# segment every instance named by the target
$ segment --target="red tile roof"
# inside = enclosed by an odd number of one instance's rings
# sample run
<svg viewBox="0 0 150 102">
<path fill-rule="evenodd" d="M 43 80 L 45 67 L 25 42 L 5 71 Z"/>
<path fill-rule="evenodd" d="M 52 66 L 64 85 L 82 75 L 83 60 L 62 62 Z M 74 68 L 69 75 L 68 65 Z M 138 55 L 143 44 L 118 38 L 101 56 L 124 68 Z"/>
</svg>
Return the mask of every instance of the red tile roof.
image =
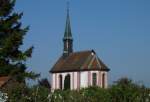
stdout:
<svg viewBox="0 0 150 102">
<path fill-rule="evenodd" d="M 77 52 L 71 54 L 66 58 L 65 59 L 62 55 L 53 67 L 50 72 L 52 73 L 59 72 L 66 72 L 77 71 L 92 70 L 98 70 L 109 71 L 109 70 L 105 64 L 97 57 L 96 53 L 92 50 L 91 51 L 87 51 Z"/>
<path fill-rule="evenodd" d="M 0 87 L 1 87 L 9 81 L 10 77 L 8 76 L 2 76 L 4 77 L 0 77 Z"/>
</svg>

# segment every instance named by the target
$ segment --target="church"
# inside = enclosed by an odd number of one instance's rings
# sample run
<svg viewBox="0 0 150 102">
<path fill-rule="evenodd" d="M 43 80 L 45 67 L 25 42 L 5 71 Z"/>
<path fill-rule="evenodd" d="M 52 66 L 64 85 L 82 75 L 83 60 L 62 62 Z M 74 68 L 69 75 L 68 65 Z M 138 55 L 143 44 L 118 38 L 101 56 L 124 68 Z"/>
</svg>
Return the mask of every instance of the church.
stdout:
<svg viewBox="0 0 150 102">
<path fill-rule="evenodd" d="M 73 90 L 80 90 L 81 88 L 85 88 L 91 86 L 97 86 L 103 88 L 107 88 L 108 84 L 108 73 L 110 69 L 104 64 L 100 58 L 99 58 L 94 50 L 88 50 L 76 52 L 74 52 L 73 47 L 73 39 L 71 29 L 70 19 L 69 14 L 69 7 L 67 10 L 67 14 L 66 25 L 63 39 L 63 43 L 64 43 L 62 56 L 60 56 L 60 57 L 51 69 L 50 71 L 51 77 L 51 87 L 52 91 L 57 89 L 66 90 L 66 89 Z"/>
</svg>

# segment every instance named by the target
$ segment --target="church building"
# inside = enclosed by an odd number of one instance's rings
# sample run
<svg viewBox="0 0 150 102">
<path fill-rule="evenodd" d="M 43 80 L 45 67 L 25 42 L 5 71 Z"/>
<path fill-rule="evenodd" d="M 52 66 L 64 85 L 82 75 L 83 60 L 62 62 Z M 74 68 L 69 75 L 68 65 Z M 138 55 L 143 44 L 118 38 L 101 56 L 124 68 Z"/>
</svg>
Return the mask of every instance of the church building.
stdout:
<svg viewBox="0 0 150 102">
<path fill-rule="evenodd" d="M 84 51 L 74 52 L 73 47 L 73 39 L 71 29 L 70 19 L 69 14 L 69 7 L 67 10 L 67 15 L 65 31 L 63 39 L 64 46 L 63 47 L 63 51 L 62 55 L 54 65 L 50 71 L 51 77 L 51 86 L 52 90 L 61 89 L 80 90 L 78 89 L 85 88 L 91 86 L 97 86 L 103 88 L 107 88 L 108 84 L 108 76 L 109 68 L 103 63 L 94 50 L 88 50 Z"/>
</svg>

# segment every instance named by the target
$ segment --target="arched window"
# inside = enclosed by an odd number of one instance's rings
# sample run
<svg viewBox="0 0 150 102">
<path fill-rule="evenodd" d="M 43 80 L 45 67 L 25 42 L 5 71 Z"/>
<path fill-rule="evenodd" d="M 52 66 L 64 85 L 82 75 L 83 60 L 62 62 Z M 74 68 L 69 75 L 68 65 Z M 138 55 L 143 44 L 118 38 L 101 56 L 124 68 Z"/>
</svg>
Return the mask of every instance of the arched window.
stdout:
<svg viewBox="0 0 150 102">
<path fill-rule="evenodd" d="M 97 75 L 98 74 L 94 73 L 92 75 L 92 85 L 95 86 L 97 85 Z"/>
<path fill-rule="evenodd" d="M 103 72 L 102 77 L 102 88 L 105 88 L 105 74 Z"/>
<path fill-rule="evenodd" d="M 59 75 L 59 88 L 62 89 L 62 75 Z"/>
<path fill-rule="evenodd" d="M 66 75 L 64 82 L 64 88 L 65 90 L 70 89 L 70 75 L 68 75 L 70 74 Z"/>
</svg>

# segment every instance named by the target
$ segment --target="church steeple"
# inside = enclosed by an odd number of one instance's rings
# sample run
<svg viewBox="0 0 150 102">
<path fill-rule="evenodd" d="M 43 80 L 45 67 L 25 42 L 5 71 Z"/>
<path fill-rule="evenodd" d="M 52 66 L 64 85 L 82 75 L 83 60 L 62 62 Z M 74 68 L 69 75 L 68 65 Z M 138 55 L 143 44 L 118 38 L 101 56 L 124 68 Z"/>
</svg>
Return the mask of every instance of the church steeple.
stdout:
<svg viewBox="0 0 150 102">
<path fill-rule="evenodd" d="M 69 3 L 67 3 L 67 14 L 66 25 L 65 29 L 64 36 L 63 40 L 64 44 L 63 56 L 65 57 L 69 56 L 69 54 L 73 52 L 73 41 L 71 29 L 70 19 L 69 12 Z"/>
<path fill-rule="evenodd" d="M 70 22 L 69 10 L 69 6 L 67 6 L 67 14 L 66 25 L 65 30 L 64 39 L 72 39 L 71 27 Z M 69 5 L 69 4 L 68 3 L 68 5 Z"/>
</svg>

